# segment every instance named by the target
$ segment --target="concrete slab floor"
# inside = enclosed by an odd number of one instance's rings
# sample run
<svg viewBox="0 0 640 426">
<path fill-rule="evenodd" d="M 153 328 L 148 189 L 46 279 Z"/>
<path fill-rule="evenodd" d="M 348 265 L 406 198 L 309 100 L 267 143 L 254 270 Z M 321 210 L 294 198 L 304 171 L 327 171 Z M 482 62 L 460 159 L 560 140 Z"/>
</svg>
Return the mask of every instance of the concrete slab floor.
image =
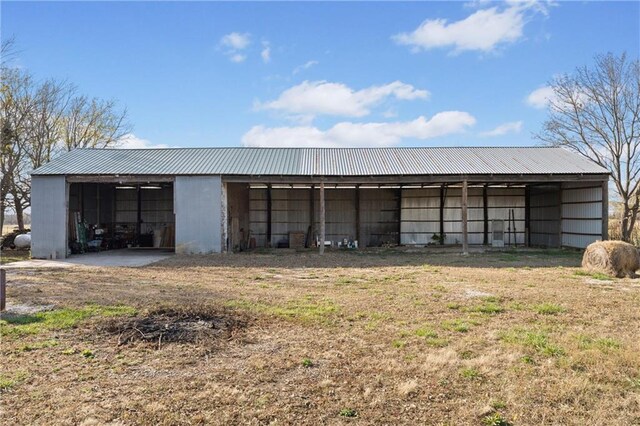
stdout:
<svg viewBox="0 0 640 426">
<path fill-rule="evenodd" d="M 123 249 L 119 250 L 113 250 L 94 253 L 88 253 L 77 255 L 72 255 L 66 259 L 54 260 L 44 260 L 34 259 L 10 263 L 2 267 L 6 269 L 37 268 L 66 268 L 76 266 L 119 267 L 139 267 L 148 265 L 168 258 L 174 255 L 172 252 L 144 250 L 134 250 Z"/>
</svg>

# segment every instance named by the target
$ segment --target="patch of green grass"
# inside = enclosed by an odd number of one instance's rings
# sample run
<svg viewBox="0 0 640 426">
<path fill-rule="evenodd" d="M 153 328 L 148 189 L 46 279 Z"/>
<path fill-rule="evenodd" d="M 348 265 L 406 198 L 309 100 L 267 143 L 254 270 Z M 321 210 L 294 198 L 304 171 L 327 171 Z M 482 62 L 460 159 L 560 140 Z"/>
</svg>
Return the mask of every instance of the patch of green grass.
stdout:
<svg viewBox="0 0 640 426">
<path fill-rule="evenodd" d="M 516 261 L 520 259 L 520 255 L 518 253 L 510 252 L 504 252 L 500 254 L 499 260 L 505 262 L 511 262 Z"/>
<path fill-rule="evenodd" d="M 500 334 L 500 338 L 503 342 L 520 345 L 534 350 L 535 352 L 546 356 L 555 357 L 564 355 L 565 351 L 560 347 L 551 343 L 548 334 L 545 332 L 537 330 L 531 330 L 520 328 L 515 328 L 515 329 Z"/>
<path fill-rule="evenodd" d="M 88 349 L 84 349 L 81 353 L 81 354 L 84 358 L 91 359 L 95 358 L 95 356 L 94 352 Z"/>
<path fill-rule="evenodd" d="M 606 352 L 618 349 L 622 346 L 620 342 L 612 338 L 605 337 L 603 338 L 597 338 L 585 335 L 579 335 L 578 337 L 579 345 L 580 349 L 584 349 L 586 350 L 593 349 L 597 349 Z"/>
<path fill-rule="evenodd" d="M 338 306 L 329 300 L 314 301 L 309 298 L 302 298 L 304 299 L 293 300 L 281 305 L 271 305 L 260 302 L 255 302 L 244 300 L 232 300 L 227 302 L 226 306 L 273 315 L 287 319 L 298 320 L 305 322 L 320 322 L 325 321 L 339 310 Z"/>
<path fill-rule="evenodd" d="M 426 337 L 424 341 L 427 345 L 431 347 L 438 348 L 446 347 L 449 343 L 447 339 L 435 337 Z"/>
<path fill-rule="evenodd" d="M 521 361 L 526 364 L 535 364 L 535 360 L 530 356 L 526 355 L 520 358 Z"/>
<path fill-rule="evenodd" d="M 358 416 L 358 415 L 357 411 L 351 408 L 343 408 L 345 409 L 341 409 L 339 413 L 339 416 L 343 417 L 354 418 Z"/>
<path fill-rule="evenodd" d="M 627 379 L 630 384 L 631 388 L 636 389 L 640 389 L 640 376 L 639 376 L 635 378 L 627 378 Z"/>
<path fill-rule="evenodd" d="M 44 331 L 51 330 L 61 330 L 75 327 L 80 323 L 92 317 L 98 317 L 131 316 L 136 314 L 136 309 L 130 306 L 120 305 L 112 306 L 88 305 L 82 308 L 65 308 L 48 311 L 39 312 L 32 314 L 5 316 L 4 320 L 0 320 L 0 335 L 14 335 L 37 334 Z"/>
<path fill-rule="evenodd" d="M 556 304 L 550 303 L 542 303 L 534 306 L 534 310 L 539 314 L 546 315 L 555 315 L 563 312 L 566 310 L 561 306 Z"/>
<path fill-rule="evenodd" d="M 464 368 L 460 370 L 460 374 L 463 378 L 471 380 L 479 378 L 481 376 L 480 372 L 477 369 L 469 367 L 468 368 Z"/>
<path fill-rule="evenodd" d="M 336 280 L 336 285 L 348 285 L 357 283 L 357 280 L 349 277 L 341 277 Z"/>
<path fill-rule="evenodd" d="M 491 315 L 501 313 L 505 311 L 505 309 L 497 303 L 492 301 L 486 301 L 480 305 L 471 308 L 471 311 Z"/>
<path fill-rule="evenodd" d="M 22 371 L 18 371 L 11 374 L 0 374 L 0 392 L 8 391 L 14 387 L 28 378 L 28 374 Z"/>
<path fill-rule="evenodd" d="M 597 272 L 593 272 L 593 273 L 581 270 L 579 270 L 574 272 L 575 277 L 576 276 L 581 276 L 590 277 L 597 280 L 608 281 L 612 280 L 612 277 L 608 275 L 601 273 Z"/>
<path fill-rule="evenodd" d="M 406 342 L 401 340 L 395 340 L 392 342 L 392 346 L 395 348 L 399 349 L 403 348 L 406 344 Z"/>
<path fill-rule="evenodd" d="M 309 368 L 314 366 L 314 364 L 312 360 L 308 358 L 306 358 L 302 360 L 302 366 L 306 368 Z"/>
<path fill-rule="evenodd" d="M 459 319 L 452 320 L 446 320 L 441 323 L 442 327 L 447 330 L 459 332 L 464 333 L 468 332 L 470 328 L 470 323 L 466 322 Z"/>
<path fill-rule="evenodd" d="M 506 408 L 506 404 L 504 401 L 500 400 L 492 400 L 490 404 L 490 405 L 494 410 L 498 410 Z"/>
<path fill-rule="evenodd" d="M 485 417 L 484 416 L 483 423 L 486 426 L 508 426 L 512 425 L 499 413 L 495 413 Z"/>
<path fill-rule="evenodd" d="M 447 306 L 448 309 L 453 310 L 459 310 L 461 306 L 460 304 L 456 303 L 448 303 Z"/>
<path fill-rule="evenodd" d="M 48 341 L 29 343 L 25 344 L 20 347 L 19 350 L 25 352 L 35 351 L 36 350 L 56 346 L 60 343 L 56 340 L 46 340 Z"/>
<path fill-rule="evenodd" d="M 66 355 L 73 355 L 77 353 L 77 350 L 74 348 L 68 348 L 61 351 L 61 354 Z"/>
<path fill-rule="evenodd" d="M 434 330 L 429 327 L 422 327 L 416 330 L 415 331 L 415 335 L 419 337 L 428 338 L 436 338 L 437 334 Z"/>
</svg>

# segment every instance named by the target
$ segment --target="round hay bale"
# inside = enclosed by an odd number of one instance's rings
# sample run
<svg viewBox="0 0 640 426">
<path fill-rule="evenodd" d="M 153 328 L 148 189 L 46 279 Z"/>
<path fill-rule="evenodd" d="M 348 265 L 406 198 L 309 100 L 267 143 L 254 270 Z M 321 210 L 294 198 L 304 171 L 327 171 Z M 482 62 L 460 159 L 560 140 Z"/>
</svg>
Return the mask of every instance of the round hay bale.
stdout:
<svg viewBox="0 0 640 426">
<path fill-rule="evenodd" d="M 582 267 L 591 272 L 597 272 L 619 278 L 627 277 L 636 278 L 636 272 L 640 267 L 640 255 L 637 249 L 634 245 L 621 241 L 598 241 L 589 245 L 585 251 L 582 262 Z"/>
</svg>

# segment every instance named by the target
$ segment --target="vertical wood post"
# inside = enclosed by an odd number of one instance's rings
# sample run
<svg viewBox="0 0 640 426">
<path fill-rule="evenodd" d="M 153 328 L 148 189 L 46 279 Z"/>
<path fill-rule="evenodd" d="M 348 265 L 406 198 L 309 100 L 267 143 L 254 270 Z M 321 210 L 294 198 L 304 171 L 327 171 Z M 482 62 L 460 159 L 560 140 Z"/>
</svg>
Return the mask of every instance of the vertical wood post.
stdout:
<svg viewBox="0 0 640 426">
<path fill-rule="evenodd" d="M 439 215 L 439 239 L 440 245 L 443 245 L 445 241 L 444 236 L 444 216 L 445 194 L 445 186 L 441 184 L 440 190 L 440 194 Z"/>
<path fill-rule="evenodd" d="M 608 200 L 608 180 L 602 183 L 602 240 L 609 240 L 608 233 L 608 217 L 609 213 Z"/>
<path fill-rule="evenodd" d="M 488 186 L 486 183 L 483 187 L 483 245 L 489 245 L 489 239 L 488 237 L 489 231 L 488 204 Z"/>
<path fill-rule="evenodd" d="M 80 220 L 84 222 L 84 183 L 80 183 L 79 186 L 79 202 Z"/>
<path fill-rule="evenodd" d="M 402 222 L 401 220 L 402 216 L 402 187 L 401 185 L 398 189 L 397 194 L 397 206 L 398 218 L 397 231 L 398 235 L 397 244 L 401 246 Z"/>
<path fill-rule="evenodd" d="M 355 192 L 355 214 L 356 234 L 355 239 L 357 240 L 359 245 L 363 243 L 362 239 L 361 230 L 360 206 L 360 185 L 356 185 Z"/>
<path fill-rule="evenodd" d="M 321 181 L 320 186 L 320 240 L 319 253 L 320 255 L 324 254 L 325 232 L 325 200 L 324 183 L 325 182 Z"/>
<path fill-rule="evenodd" d="M 315 233 L 315 186 L 311 184 L 310 193 L 310 230 L 309 243 L 309 247 L 313 246 L 314 237 Z"/>
<path fill-rule="evenodd" d="M 98 182 L 96 185 L 96 223 L 97 227 L 101 227 L 101 219 L 100 215 L 101 211 L 100 198 L 100 186 L 101 186 Z"/>
<path fill-rule="evenodd" d="M 266 247 L 271 247 L 272 227 L 272 188 L 269 183 L 267 190 L 267 228 L 266 243 Z"/>
<path fill-rule="evenodd" d="M 466 179 L 464 179 L 462 187 L 462 222 L 463 244 L 463 254 L 466 255 L 468 254 L 468 222 L 467 218 L 468 190 L 468 183 Z"/>
<path fill-rule="evenodd" d="M 142 220 L 141 217 L 141 206 L 142 202 L 141 197 L 141 189 L 140 185 L 137 185 L 137 211 L 136 230 L 137 246 L 140 246 L 141 228 L 141 224 Z"/>
<path fill-rule="evenodd" d="M 525 189 L 525 246 L 528 247 L 530 246 L 530 186 L 526 184 Z M 517 234 L 516 237 L 517 239 Z"/>
<path fill-rule="evenodd" d="M 6 273 L 5 269 L 1 268 L 0 269 L 0 311 L 4 311 L 6 307 Z"/>
</svg>

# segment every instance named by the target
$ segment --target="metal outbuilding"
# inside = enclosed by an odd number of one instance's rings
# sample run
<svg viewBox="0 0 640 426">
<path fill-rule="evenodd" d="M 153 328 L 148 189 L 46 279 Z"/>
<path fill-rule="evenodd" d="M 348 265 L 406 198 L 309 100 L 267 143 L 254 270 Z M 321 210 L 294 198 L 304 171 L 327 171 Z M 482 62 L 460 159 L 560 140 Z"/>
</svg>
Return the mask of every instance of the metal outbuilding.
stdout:
<svg viewBox="0 0 640 426">
<path fill-rule="evenodd" d="M 195 148 L 173 149 L 78 149 L 62 155 L 32 172 L 32 256 L 38 258 L 65 258 L 80 234 L 91 233 L 84 238 L 99 243 L 97 249 L 132 246 L 173 247 L 179 253 L 209 253 L 258 247 L 313 246 L 324 240 L 334 245 L 358 241 L 358 246 L 460 244 L 465 252 L 469 244 L 494 244 L 496 222 L 514 245 L 584 247 L 596 239 L 607 239 L 607 194 L 609 171 L 579 155 L 558 147 L 458 148 Z"/>
</svg>

